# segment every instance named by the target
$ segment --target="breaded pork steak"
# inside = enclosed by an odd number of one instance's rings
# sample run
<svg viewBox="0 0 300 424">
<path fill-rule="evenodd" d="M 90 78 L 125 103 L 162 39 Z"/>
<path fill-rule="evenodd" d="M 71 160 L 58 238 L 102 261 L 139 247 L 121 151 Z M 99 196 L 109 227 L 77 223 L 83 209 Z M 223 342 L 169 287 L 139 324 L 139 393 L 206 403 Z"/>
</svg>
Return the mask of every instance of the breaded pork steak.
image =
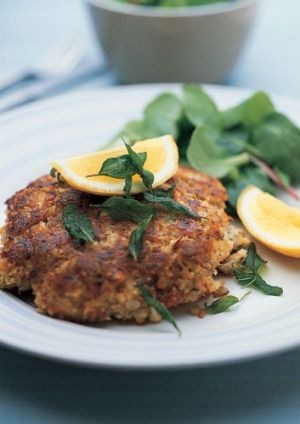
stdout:
<svg viewBox="0 0 300 424">
<path fill-rule="evenodd" d="M 80 322 L 98 322 L 114 318 L 122 320 L 133 320 L 139 323 L 160 321 L 160 315 L 146 303 L 140 292 L 139 285 L 144 284 L 153 295 L 169 308 L 224 293 L 222 281 L 213 279 L 221 263 L 227 273 L 234 265 L 235 256 L 240 261 L 245 251 L 240 249 L 248 242 L 239 230 L 230 230 L 230 219 L 223 210 L 227 192 L 218 180 L 186 167 L 180 167 L 176 175 L 168 182 L 176 185 L 173 198 L 198 213 L 204 218 L 198 219 L 167 211 L 161 207 L 146 231 L 141 257 L 137 262 L 128 253 L 129 238 L 136 225 L 130 222 L 114 222 L 107 214 L 92 206 L 105 198 L 91 196 L 75 190 L 49 176 L 41 177 L 7 200 L 7 221 L 2 230 L 2 249 L 0 259 L 0 286 L 5 289 L 17 288 L 21 290 L 33 289 L 37 310 L 55 317 Z M 76 204 L 92 221 L 96 236 L 93 243 L 80 244 L 69 236 L 62 222 L 62 211 L 64 206 L 71 203 Z"/>
</svg>

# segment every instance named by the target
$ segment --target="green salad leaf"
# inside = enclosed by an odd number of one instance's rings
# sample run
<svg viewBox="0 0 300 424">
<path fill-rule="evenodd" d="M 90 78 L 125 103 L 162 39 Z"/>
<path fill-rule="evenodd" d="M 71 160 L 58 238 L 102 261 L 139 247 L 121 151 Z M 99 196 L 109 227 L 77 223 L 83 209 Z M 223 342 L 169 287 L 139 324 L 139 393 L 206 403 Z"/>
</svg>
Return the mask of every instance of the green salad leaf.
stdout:
<svg viewBox="0 0 300 424">
<path fill-rule="evenodd" d="M 257 92 L 248 99 L 238 105 L 228 109 L 222 112 L 221 116 L 223 127 L 224 129 L 235 127 L 238 125 L 243 125 L 246 127 L 251 128 L 257 125 L 263 121 L 267 116 L 274 112 L 274 108 L 273 104 L 271 100 L 267 94 L 263 92 Z"/>
<path fill-rule="evenodd" d="M 227 175 L 238 166 L 249 162 L 249 156 L 246 152 L 236 155 L 229 156 L 225 149 L 219 146 L 217 143 L 208 127 L 204 126 L 195 129 L 190 142 L 187 152 L 187 157 L 190 164 L 195 168 L 202 171 L 219 178 L 225 177 Z"/>
<path fill-rule="evenodd" d="M 170 93 L 162 93 L 146 107 L 142 119 L 132 124 L 136 132 L 130 141 L 136 136 L 140 138 L 161 136 L 170 133 L 175 136 L 179 151 L 181 164 L 192 166 L 199 170 L 221 179 L 229 193 L 229 203 L 233 214 L 239 193 L 248 183 L 253 184 L 275 195 L 278 188 L 282 189 L 295 199 L 300 200 L 300 194 L 290 186 L 290 182 L 296 184 L 300 183 L 300 129 L 285 116 L 276 112 L 270 97 L 265 92 L 257 92 L 239 104 L 226 110 L 220 111 L 212 99 L 200 86 L 193 84 L 187 84 L 182 87 L 181 96 Z"/>
<path fill-rule="evenodd" d="M 144 113 L 143 129 L 145 136 L 150 138 L 153 137 L 160 136 L 163 134 L 170 134 L 177 138 L 178 134 L 178 122 L 182 115 L 182 106 L 180 101 L 176 95 L 169 93 L 164 93 L 159 96 L 153 101 L 145 108 Z"/>
<path fill-rule="evenodd" d="M 293 183 L 300 183 L 300 129 L 289 119 L 285 116 L 279 113 L 274 113 L 270 115 L 254 129 L 252 139 L 253 144 L 259 149 L 262 154 L 264 159 L 268 164 L 278 168 L 290 177 Z"/>
<path fill-rule="evenodd" d="M 192 125 L 196 127 L 207 125 L 214 133 L 218 133 L 221 128 L 221 117 L 216 105 L 209 95 L 205 93 L 199 85 L 183 85 L 183 96 L 182 100 L 183 104 L 184 112 L 187 118 Z"/>
</svg>

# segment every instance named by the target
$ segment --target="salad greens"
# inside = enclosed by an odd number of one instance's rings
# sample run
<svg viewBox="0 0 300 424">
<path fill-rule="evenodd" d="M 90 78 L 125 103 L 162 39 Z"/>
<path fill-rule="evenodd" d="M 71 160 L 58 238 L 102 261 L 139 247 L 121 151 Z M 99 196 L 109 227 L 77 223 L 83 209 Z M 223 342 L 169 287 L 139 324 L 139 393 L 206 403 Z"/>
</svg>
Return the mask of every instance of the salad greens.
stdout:
<svg viewBox="0 0 300 424">
<path fill-rule="evenodd" d="M 149 6 L 170 7 L 177 7 L 206 5 L 210 4 L 226 2 L 231 1 L 229 0 L 117 0 L 120 2 L 127 3 L 144 6 Z"/>
<path fill-rule="evenodd" d="M 300 184 L 300 129 L 284 115 L 277 112 L 269 96 L 263 92 L 257 92 L 241 103 L 225 110 L 220 110 L 212 99 L 198 84 L 183 85 L 181 96 L 170 93 L 162 93 L 146 106 L 141 120 L 128 122 L 115 139 L 125 137 L 132 145 L 135 141 L 171 133 L 177 141 L 181 162 L 221 179 L 229 194 L 228 207 L 234 212 L 238 195 L 246 185 L 253 184 L 275 196 L 278 188 L 286 190 L 291 196 L 300 200 L 300 196 L 289 184 Z"/>
</svg>

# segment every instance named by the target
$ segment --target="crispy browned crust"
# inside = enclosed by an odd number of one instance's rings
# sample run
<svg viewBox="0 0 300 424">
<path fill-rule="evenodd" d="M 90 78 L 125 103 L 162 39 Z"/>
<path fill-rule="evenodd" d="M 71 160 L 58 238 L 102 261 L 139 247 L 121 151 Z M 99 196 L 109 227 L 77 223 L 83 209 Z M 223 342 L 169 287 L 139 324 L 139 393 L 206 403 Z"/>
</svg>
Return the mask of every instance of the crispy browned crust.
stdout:
<svg viewBox="0 0 300 424">
<path fill-rule="evenodd" d="M 60 318 L 82 322 L 97 322 L 114 318 L 126 320 L 131 319 L 141 323 L 147 321 L 157 321 L 161 318 L 143 299 L 138 288 L 138 284 L 145 284 L 160 301 L 170 308 L 213 295 L 220 290 L 222 283 L 213 279 L 217 267 L 229 256 L 234 242 L 224 235 L 229 219 L 223 210 L 227 194 L 220 182 L 213 178 L 186 167 L 180 167 L 176 175 L 169 183 L 176 183 L 174 198 L 206 218 L 196 219 L 160 210 L 146 232 L 141 258 L 136 263 L 128 254 L 129 237 L 136 225 L 129 222 L 114 223 L 109 216 L 90 206 L 91 202 L 99 203 L 103 198 L 94 198 L 58 182 L 50 176 L 41 177 L 19 192 L 7 201 L 7 221 L 3 233 L 3 247 L 0 260 L 0 284 L 4 288 L 18 287 L 21 291 L 32 287 L 35 297 L 35 302 L 41 312 Z M 96 234 L 95 242 L 82 245 L 71 239 L 62 223 L 62 208 L 69 203 L 75 203 L 91 218 Z"/>
</svg>

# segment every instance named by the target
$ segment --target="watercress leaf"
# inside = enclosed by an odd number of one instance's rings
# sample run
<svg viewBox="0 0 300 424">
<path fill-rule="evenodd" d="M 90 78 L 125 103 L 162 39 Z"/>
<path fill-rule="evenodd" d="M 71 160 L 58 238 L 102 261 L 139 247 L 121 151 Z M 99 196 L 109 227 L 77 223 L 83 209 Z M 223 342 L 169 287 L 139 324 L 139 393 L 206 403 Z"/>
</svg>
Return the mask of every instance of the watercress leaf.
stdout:
<svg viewBox="0 0 300 424">
<path fill-rule="evenodd" d="M 113 142 L 122 141 L 124 137 L 130 143 L 134 143 L 134 142 L 142 140 L 146 138 L 144 126 L 144 121 L 142 120 L 134 120 L 127 123 L 126 123 L 122 129 L 111 141 Z"/>
<path fill-rule="evenodd" d="M 62 217 L 63 223 L 65 228 L 68 232 L 71 237 L 78 240 L 82 242 L 92 242 L 95 237 L 95 233 L 91 222 L 88 216 L 83 213 L 75 204 L 68 204 L 63 208 Z"/>
<path fill-rule="evenodd" d="M 235 155 L 243 152 L 244 151 L 249 138 L 249 132 L 241 127 L 239 127 L 231 130 L 223 131 L 220 135 L 217 140 L 217 144 L 221 147 L 230 155 Z"/>
<path fill-rule="evenodd" d="M 257 92 L 248 99 L 241 103 L 241 104 L 228 109 L 221 113 L 223 128 L 231 128 L 241 124 L 248 128 L 252 128 L 260 123 L 269 115 L 275 110 L 272 102 L 268 95 L 264 92 Z"/>
<path fill-rule="evenodd" d="M 274 167 L 278 168 L 290 177 L 292 182 L 296 183 L 300 183 L 300 130 L 285 116 L 279 113 L 274 113 L 269 116 L 259 125 L 254 129 L 253 134 L 252 141 L 255 146 L 258 147 L 267 163 Z"/>
<path fill-rule="evenodd" d="M 206 311 L 211 314 L 217 314 L 222 313 L 228 310 L 230 307 L 239 302 L 239 298 L 235 296 L 231 295 L 228 295 L 218 299 L 209 305 L 206 305 L 205 308 Z"/>
<path fill-rule="evenodd" d="M 145 232 L 149 224 L 153 218 L 153 215 L 150 215 L 148 218 L 144 219 L 139 223 L 137 227 L 132 233 L 130 238 L 129 247 L 129 252 L 134 259 L 135 260 L 137 260 L 139 256 L 142 249 L 143 244 L 143 240 Z"/>
<path fill-rule="evenodd" d="M 221 127 L 221 121 L 220 114 L 218 110 L 216 105 L 212 99 L 200 86 L 192 84 L 188 84 L 183 86 L 183 105 L 185 114 L 189 121 L 196 127 L 204 125 L 209 126 L 217 135 Z"/>
<path fill-rule="evenodd" d="M 203 126 L 195 129 L 192 136 L 187 152 L 187 157 L 190 164 L 195 168 L 218 178 L 226 177 L 235 167 L 247 163 L 249 160 L 249 155 L 246 153 L 242 153 L 238 155 L 228 156 L 225 150 L 218 145 L 210 130 L 207 127 Z"/>
<path fill-rule="evenodd" d="M 161 316 L 164 320 L 170 323 L 176 330 L 179 335 L 181 335 L 181 331 L 178 326 L 174 317 L 170 311 L 168 310 L 166 306 L 165 306 L 155 298 L 149 290 L 144 286 L 139 286 L 140 293 L 141 293 L 144 299 L 147 303 L 148 305 L 153 307 Z"/>
<path fill-rule="evenodd" d="M 138 223 L 145 219 L 146 219 L 155 214 L 155 209 L 153 205 L 142 203 L 134 199 L 131 199 L 114 196 L 107 199 L 99 206 L 101 210 L 109 215 L 115 222 L 122 221 L 128 221 Z"/>
<path fill-rule="evenodd" d="M 169 197 L 163 196 L 158 196 L 149 192 L 144 192 L 144 197 L 148 202 L 160 204 L 170 211 L 179 213 L 195 218 L 200 218 L 200 216 L 184 205 L 176 201 Z"/>
<path fill-rule="evenodd" d="M 145 170 L 143 166 L 145 161 L 143 162 L 140 157 L 138 153 L 135 152 L 129 144 L 125 143 L 126 148 L 132 165 L 135 170 L 135 173 L 139 175 L 142 179 L 144 184 L 147 189 L 152 190 L 152 185 L 154 181 L 154 176 L 150 171 L 146 170 Z"/>
<path fill-rule="evenodd" d="M 243 124 L 247 127 L 252 128 L 260 123 L 269 115 L 275 110 L 272 102 L 268 95 L 264 92 L 257 92 L 247 100 L 243 103 Z"/>
<path fill-rule="evenodd" d="M 231 207 L 235 209 L 238 197 L 243 189 L 248 185 L 255 185 L 264 191 L 268 192 L 271 194 L 276 195 L 277 191 L 277 187 L 271 182 L 264 172 L 263 173 L 260 169 L 253 166 L 244 166 L 239 172 L 238 178 L 232 179 L 226 178 L 223 182 L 227 190 L 228 196 L 228 202 Z"/>
<path fill-rule="evenodd" d="M 182 106 L 180 101 L 177 96 L 171 93 L 164 93 L 160 95 L 150 103 L 147 106 L 144 111 L 144 121 L 143 126 L 145 133 L 145 137 L 150 137 L 161 136 L 166 134 L 170 134 L 177 138 L 178 134 L 178 122 L 182 114 Z"/>
</svg>

